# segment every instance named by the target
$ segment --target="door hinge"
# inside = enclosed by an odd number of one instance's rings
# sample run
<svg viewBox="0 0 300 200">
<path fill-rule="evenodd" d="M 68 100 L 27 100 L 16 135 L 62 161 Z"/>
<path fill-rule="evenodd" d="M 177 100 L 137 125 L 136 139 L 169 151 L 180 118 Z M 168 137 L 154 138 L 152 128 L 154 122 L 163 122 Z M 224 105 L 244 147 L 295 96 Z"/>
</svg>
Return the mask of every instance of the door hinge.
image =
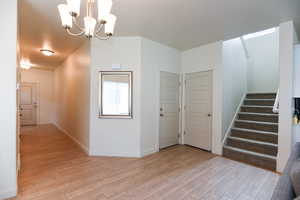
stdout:
<svg viewBox="0 0 300 200">
<path fill-rule="evenodd" d="M 179 132 L 178 134 L 178 138 L 179 140 L 181 136 Z"/>
<path fill-rule="evenodd" d="M 179 106 L 178 111 L 179 112 L 181 112 L 181 108 Z"/>
<path fill-rule="evenodd" d="M 184 110 L 186 110 L 186 105 L 184 105 Z"/>
<path fill-rule="evenodd" d="M 186 131 L 184 131 L 184 135 L 186 135 Z"/>
</svg>

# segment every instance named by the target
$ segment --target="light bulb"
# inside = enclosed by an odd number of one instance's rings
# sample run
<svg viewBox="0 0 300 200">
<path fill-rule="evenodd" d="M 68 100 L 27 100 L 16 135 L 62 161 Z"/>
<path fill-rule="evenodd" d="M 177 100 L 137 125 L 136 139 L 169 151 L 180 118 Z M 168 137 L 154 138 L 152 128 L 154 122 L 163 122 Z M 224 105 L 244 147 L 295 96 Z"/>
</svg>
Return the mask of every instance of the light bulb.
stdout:
<svg viewBox="0 0 300 200">
<path fill-rule="evenodd" d="M 111 14 L 109 15 L 108 15 L 106 24 L 105 25 L 105 32 L 108 36 L 112 36 L 114 32 L 114 29 L 117 18 L 115 15 Z"/>
<path fill-rule="evenodd" d="M 59 6 L 58 4 L 58 9 L 60 14 L 62 25 L 65 28 L 72 28 L 72 17 L 69 13 L 69 9 L 67 5 L 65 4 L 60 4 Z"/>
<path fill-rule="evenodd" d="M 112 0 L 98 0 L 98 20 L 104 22 L 108 21 L 107 20 L 107 16 L 108 17 L 111 11 L 112 5 Z"/>
<path fill-rule="evenodd" d="M 89 38 L 93 37 L 94 35 L 95 27 L 97 22 L 96 19 L 95 19 L 92 17 L 85 17 L 84 19 L 85 31 L 85 35 Z"/>
<path fill-rule="evenodd" d="M 80 7 L 81 1 L 79 0 L 67 0 L 68 8 L 69 6 L 69 11 L 71 15 L 76 17 L 79 16 L 80 12 Z"/>
</svg>

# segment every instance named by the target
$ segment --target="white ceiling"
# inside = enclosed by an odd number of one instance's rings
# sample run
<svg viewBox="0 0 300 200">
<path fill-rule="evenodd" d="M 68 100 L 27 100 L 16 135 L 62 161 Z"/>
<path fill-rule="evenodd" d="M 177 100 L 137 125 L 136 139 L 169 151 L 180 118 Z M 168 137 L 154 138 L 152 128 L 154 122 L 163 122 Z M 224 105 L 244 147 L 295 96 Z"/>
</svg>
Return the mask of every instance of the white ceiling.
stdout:
<svg viewBox="0 0 300 200">
<path fill-rule="evenodd" d="M 219 40 L 224 40 L 276 26 L 281 22 L 294 19 L 298 31 L 300 28 L 300 0 L 115 0 L 113 7 L 113 13 L 117 15 L 118 19 L 116 26 L 115 35 L 122 36 L 142 36 L 176 48 L 180 50 L 184 50 Z M 20 18 L 21 54 L 23 58 L 28 58 L 33 63 L 41 66 L 54 67 L 58 65 L 86 39 L 69 36 L 65 33 L 61 26 L 58 12 L 56 8 L 58 4 L 66 2 L 64 0 L 22 0 L 20 3 Z M 51 57 L 45 57 L 38 50 L 42 48 L 50 48 L 56 52 L 55 56 Z"/>
</svg>

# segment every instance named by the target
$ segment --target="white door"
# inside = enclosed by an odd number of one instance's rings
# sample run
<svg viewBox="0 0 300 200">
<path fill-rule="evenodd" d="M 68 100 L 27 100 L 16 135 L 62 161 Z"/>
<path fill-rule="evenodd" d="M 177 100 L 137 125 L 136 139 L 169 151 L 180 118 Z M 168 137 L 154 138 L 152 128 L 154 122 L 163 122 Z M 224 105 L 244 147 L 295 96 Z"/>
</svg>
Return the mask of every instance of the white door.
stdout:
<svg viewBox="0 0 300 200">
<path fill-rule="evenodd" d="M 186 74 L 185 83 L 185 126 L 184 143 L 192 146 L 210 151 L 211 149 L 211 121 L 212 99 L 212 75 L 210 70 L 206 72 L 202 72 L 192 73 Z"/>
<path fill-rule="evenodd" d="M 28 125 L 36 125 L 37 123 L 37 88 L 35 83 L 21 83 L 20 90 L 20 116 L 21 126 Z"/>
<path fill-rule="evenodd" d="M 177 144 L 178 144 L 179 128 L 179 75 L 174 73 L 165 72 L 161 72 L 160 75 L 160 119 L 159 148 L 163 148 Z"/>
</svg>

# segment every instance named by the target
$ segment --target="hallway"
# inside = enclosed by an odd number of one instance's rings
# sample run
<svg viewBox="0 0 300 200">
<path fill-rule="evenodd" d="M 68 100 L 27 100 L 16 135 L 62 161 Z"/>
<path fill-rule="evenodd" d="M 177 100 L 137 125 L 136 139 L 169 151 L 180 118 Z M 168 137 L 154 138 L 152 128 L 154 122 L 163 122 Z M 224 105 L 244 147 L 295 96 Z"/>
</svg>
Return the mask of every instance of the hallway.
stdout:
<svg viewBox="0 0 300 200">
<path fill-rule="evenodd" d="M 21 141 L 22 164 L 19 180 L 19 195 L 16 199 L 50 200 L 71 199 L 90 200 L 94 199 L 101 200 L 116 199 L 137 200 L 146 199 L 152 200 L 159 199 L 203 199 L 207 200 L 212 199 L 232 200 L 237 199 L 253 200 L 264 199 L 269 199 L 278 177 L 275 173 L 219 157 L 197 149 L 184 146 L 175 146 L 141 159 L 133 158 L 89 157 L 83 153 L 77 145 L 53 125 L 43 125 L 36 127 L 28 127 L 22 128 Z"/>
</svg>

